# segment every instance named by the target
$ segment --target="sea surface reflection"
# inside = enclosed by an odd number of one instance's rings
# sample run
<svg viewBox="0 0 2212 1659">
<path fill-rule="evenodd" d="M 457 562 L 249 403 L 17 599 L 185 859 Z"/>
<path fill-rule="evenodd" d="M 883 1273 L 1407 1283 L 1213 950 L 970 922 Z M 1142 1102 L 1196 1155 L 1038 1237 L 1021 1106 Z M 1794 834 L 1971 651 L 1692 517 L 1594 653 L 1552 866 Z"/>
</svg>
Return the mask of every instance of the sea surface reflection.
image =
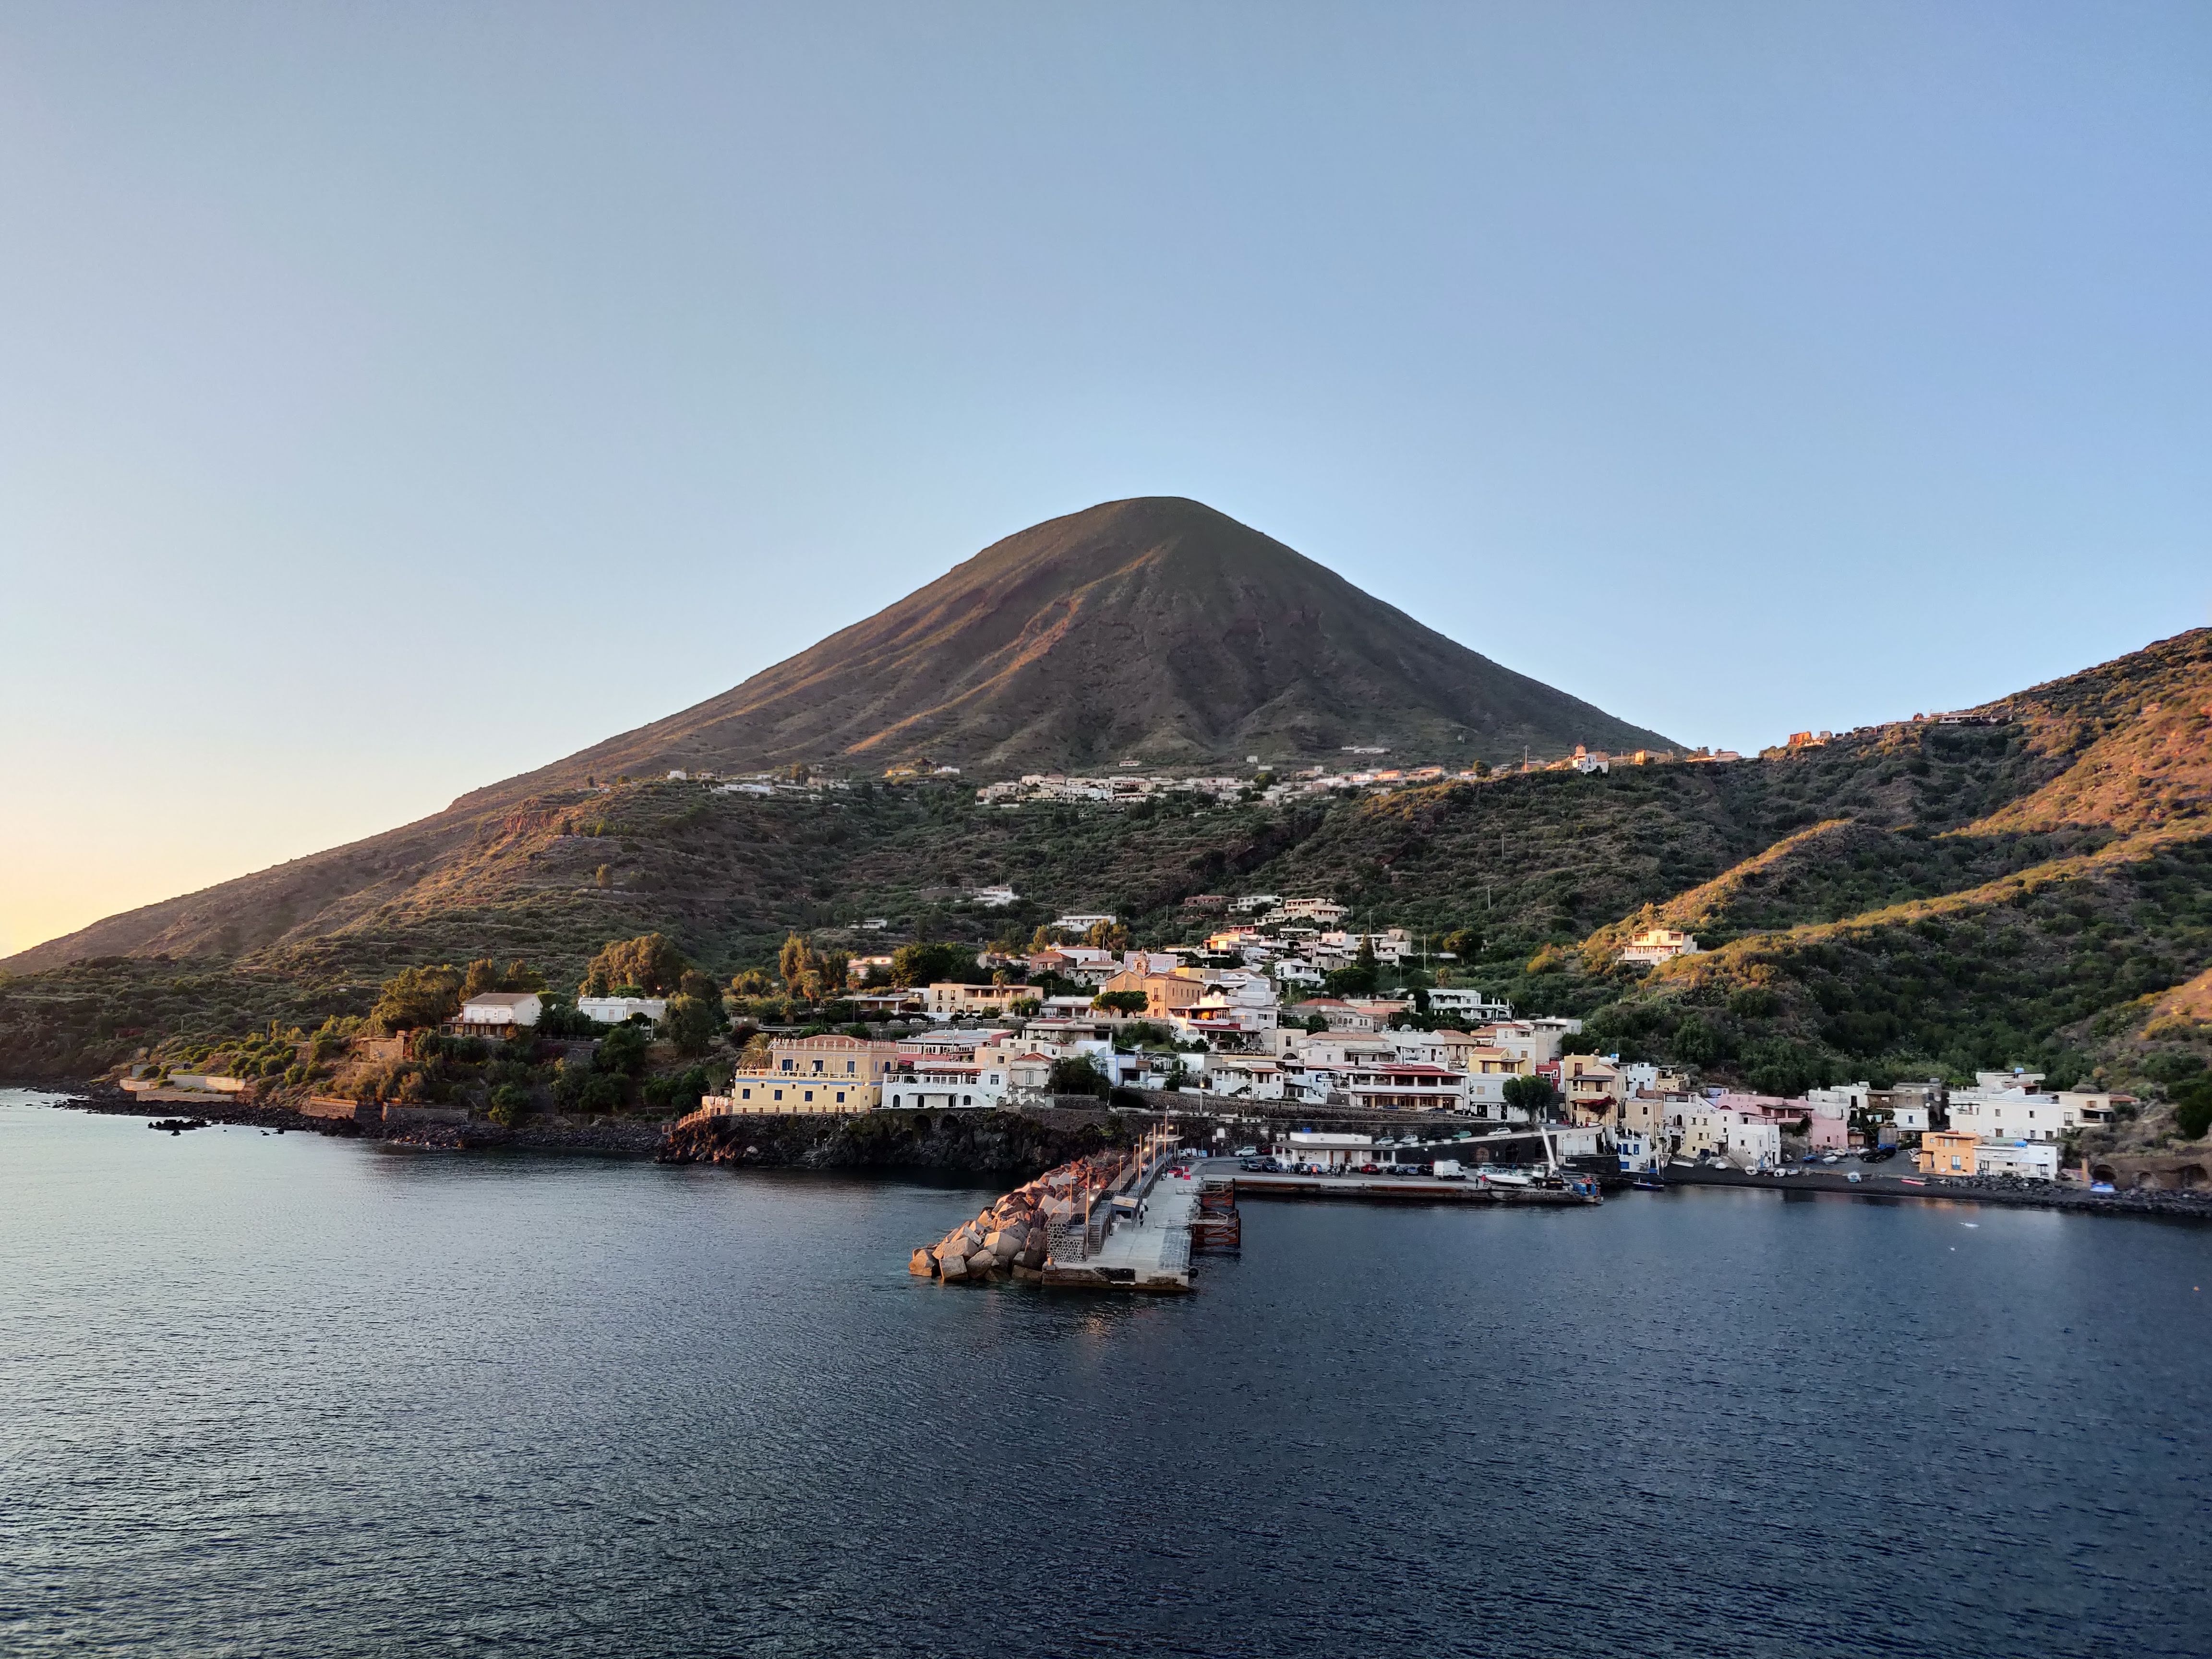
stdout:
<svg viewBox="0 0 2212 1659">
<path fill-rule="evenodd" d="M 0 1096 L 0 1650 L 335 1655 L 452 1648 L 591 1654 L 1656 1654 L 2202 1655 L 2212 1647 L 2210 1231 L 2188 1224 L 1723 1191 L 1624 1195 L 1592 1212 L 1498 1213 L 1247 1203 L 1242 1258 L 1206 1258 L 1191 1297 L 1124 1302 L 911 1281 L 905 1257 L 988 1194 L 902 1182 L 408 1152 L 231 1127 L 175 1136 Z"/>
</svg>

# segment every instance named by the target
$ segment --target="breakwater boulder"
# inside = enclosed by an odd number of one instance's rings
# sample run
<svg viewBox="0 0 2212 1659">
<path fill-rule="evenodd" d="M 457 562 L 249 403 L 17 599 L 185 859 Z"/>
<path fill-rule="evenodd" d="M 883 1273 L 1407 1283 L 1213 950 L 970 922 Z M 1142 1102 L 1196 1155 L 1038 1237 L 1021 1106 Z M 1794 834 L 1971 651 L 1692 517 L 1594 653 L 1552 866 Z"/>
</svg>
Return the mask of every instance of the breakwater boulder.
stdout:
<svg viewBox="0 0 2212 1659">
<path fill-rule="evenodd" d="M 1010 1277 L 1041 1281 L 1054 1227 L 1086 1225 L 1094 1203 L 1121 1182 L 1130 1167 L 1124 1154 L 1109 1151 L 1072 1160 L 1009 1192 L 932 1245 L 916 1249 L 909 1258 L 909 1273 L 950 1282 Z"/>
</svg>

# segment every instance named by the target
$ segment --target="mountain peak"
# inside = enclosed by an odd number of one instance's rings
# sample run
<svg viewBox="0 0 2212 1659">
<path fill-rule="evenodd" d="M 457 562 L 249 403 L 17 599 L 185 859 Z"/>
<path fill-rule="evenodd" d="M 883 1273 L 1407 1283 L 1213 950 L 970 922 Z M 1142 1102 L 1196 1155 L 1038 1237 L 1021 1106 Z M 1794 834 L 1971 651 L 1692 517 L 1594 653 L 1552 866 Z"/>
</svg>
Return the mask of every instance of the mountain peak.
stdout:
<svg viewBox="0 0 2212 1659">
<path fill-rule="evenodd" d="M 477 806 L 599 775 L 676 769 L 742 772 L 798 763 L 866 772 L 920 758 L 999 773 L 1111 766 L 1125 757 L 1159 765 L 1241 764 L 1249 754 L 1283 766 L 1336 757 L 1348 745 L 1381 748 L 1412 763 L 1557 755 L 1582 742 L 1600 748 L 1668 747 L 1667 739 L 1477 655 L 1274 539 L 1194 499 L 1157 495 L 1108 501 L 1042 522 L 997 542 L 902 600 L 696 707 L 465 800 Z"/>
</svg>

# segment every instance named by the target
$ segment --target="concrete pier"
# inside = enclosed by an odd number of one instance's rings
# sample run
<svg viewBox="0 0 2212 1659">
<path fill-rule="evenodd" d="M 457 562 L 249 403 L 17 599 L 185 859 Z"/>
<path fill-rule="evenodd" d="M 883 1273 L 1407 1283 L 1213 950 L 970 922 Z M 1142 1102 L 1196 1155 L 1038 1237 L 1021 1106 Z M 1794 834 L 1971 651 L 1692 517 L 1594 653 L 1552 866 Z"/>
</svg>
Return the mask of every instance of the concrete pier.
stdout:
<svg viewBox="0 0 2212 1659">
<path fill-rule="evenodd" d="M 1188 1291 L 1191 1285 L 1191 1221 L 1197 1206 L 1200 1182 L 1194 1173 L 1168 1168 L 1155 1170 L 1150 1179 L 1133 1194 L 1134 1212 L 1115 1214 L 1105 1224 L 1103 1238 L 1055 1240 L 1055 1251 L 1046 1261 L 1042 1280 L 1048 1286 L 1158 1291 Z"/>
</svg>

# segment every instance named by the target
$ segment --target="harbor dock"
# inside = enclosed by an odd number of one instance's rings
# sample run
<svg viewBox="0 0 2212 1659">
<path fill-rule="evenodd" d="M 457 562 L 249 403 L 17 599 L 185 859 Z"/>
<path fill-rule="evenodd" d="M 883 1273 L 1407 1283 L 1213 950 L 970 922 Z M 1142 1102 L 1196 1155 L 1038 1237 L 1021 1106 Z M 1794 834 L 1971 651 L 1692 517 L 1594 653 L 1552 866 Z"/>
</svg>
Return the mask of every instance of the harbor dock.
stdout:
<svg viewBox="0 0 2212 1659">
<path fill-rule="evenodd" d="M 1341 1200 L 1376 1202 L 1405 1201 L 1528 1206 L 1578 1206 L 1596 1204 L 1601 1200 L 1595 1182 L 1569 1180 L 1561 1184 L 1493 1184 L 1472 1176 L 1457 1180 L 1382 1174 L 1241 1172 L 1235 1178 L 1242 1196 Z"/>
</svg>

